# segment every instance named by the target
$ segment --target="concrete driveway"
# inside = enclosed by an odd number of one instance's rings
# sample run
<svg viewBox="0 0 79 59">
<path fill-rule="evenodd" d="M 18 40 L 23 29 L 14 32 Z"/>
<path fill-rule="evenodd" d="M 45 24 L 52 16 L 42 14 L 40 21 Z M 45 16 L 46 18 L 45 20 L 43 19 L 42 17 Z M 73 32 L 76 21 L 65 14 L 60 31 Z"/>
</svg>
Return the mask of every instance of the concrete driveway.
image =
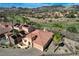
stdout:
<svg viewBox="0 0 79 59">
<path fill-rule="evenodd" d="M 0 56 L 38 56 L 42 54 L 42 52 L 41 51 L 34 48 L 23 49 L 15 48 L 17 49 L 9 48 L 1 48 L 0 46 Z"/>
</svg>

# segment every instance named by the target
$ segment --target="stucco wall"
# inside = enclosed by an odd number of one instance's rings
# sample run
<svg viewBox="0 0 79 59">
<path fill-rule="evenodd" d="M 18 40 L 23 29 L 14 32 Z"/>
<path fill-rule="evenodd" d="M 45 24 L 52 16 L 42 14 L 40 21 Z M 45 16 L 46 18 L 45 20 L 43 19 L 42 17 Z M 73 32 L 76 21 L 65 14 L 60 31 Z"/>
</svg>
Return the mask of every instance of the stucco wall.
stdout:
<svg viewBox="0 0 79 59">
<path fill-rule="evenodd" d="M 38 49 L 42 51 L 43 51 L 43 46 L 38 45 L 37 43 L 33 43 L 33 47 Z"/>
<path fill-rule="evenodd" d="M 31 48 L 32 46 L 32 42 L 30 38 L 23 38 L 22 42 L 26 45 L 30 46 Z M 24 42 L 24 40 L 27 40 L 27 42 Z M 30 45 L 27 43 L 30 42 Z"/>
<path fill-rule="evenodd" d="M 33 47 L 34 47 L 42 51 L 44 51 L 50 44 L 52 40 L 51 37 L 45 45 L 40 45 L 36 43 L 33 43 Z"/>
<path fill-rule="evenodd" d="M 26 33 L 30 33 L 28 31 L 28 28 L 22 27 L 22 31 L 23 29 Z"/>
<path fill-rule="evenodd" d="M 48 42 L 44 45 L 43 49 L 47 48 L 50 44 L 53 39 L 50 38 Z"/>
</svg>

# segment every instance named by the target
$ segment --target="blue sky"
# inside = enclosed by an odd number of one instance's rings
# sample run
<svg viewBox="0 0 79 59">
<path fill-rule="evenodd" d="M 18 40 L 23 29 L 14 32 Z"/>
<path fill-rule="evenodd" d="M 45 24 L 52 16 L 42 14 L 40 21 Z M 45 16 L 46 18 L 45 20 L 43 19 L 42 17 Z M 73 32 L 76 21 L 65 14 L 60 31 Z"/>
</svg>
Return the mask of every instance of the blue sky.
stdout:
<svg viewBox="0 0 79 59">
<path fill-rule="evenodd" d="M 26 8 L 24 7 L 31 8 L 35 8 L 43 6 L 47 6 L 58 5 L 62 5 L 66 6 L 73 5 L 79 5 L 79 3 L 0 3 L 0 7 L 14 7 L 12 6 L 17 7 L 22 7 Z"/>
</svg>

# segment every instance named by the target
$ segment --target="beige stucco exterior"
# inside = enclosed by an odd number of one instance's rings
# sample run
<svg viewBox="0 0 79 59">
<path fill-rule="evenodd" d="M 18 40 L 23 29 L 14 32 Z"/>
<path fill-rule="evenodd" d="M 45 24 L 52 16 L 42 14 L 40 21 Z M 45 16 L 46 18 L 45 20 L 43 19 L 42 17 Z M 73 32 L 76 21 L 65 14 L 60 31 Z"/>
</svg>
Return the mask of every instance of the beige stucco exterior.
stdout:
<svg viewBox="0 0 79 59">
<path fill-rule="evenodd" d="M 33 47 L 38 49 L 42 51 L 44 50 L 43 46 L 38 45 L 40 44 L 34 43 L 33 42 Z"/>
<path fill-rule="evenodd" d="M 33 43 L 32 45 L 32 40 L 30 38 L 26 38 L 26 37 L 22 39 L 23 44 L 27 45 L 31 47 L 32 47 Z"/>
<path fill-rule="evenodd" d="M 14 26 L 14 30 L 15 29 L 19 31 L 22 30 L 18 27 Z"/>
<path fill-rule="evenodd" d="M 27 28 L 22 26 L 22 30 L 23 30 L 27 33 L 29 33 L 29 29 Z"/>
</svg>

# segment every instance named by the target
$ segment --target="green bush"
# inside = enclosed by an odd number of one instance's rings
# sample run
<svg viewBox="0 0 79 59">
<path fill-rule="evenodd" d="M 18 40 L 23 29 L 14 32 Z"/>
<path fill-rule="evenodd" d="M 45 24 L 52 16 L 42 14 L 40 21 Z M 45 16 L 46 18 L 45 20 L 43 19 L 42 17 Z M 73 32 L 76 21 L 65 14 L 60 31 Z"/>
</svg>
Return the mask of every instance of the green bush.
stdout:
<svg viewBox="0 0 79 59">
<path fill-rule="evenodd" d="M 75 33 L 77 33 L 77 28 L 75 26 L 71 26 L 67 28 L 67 31 Z"/>
<path fill-rule="evenodd" d="M 14 29 L 13 29 L 12 33 L 14 34 L 12 35 L 16 35 L 20 32 L 18 30 Z"/>
<path fill-rule="evenodd" d="M 62 24 L 55 23 L 54 25 L 53 23 L 53 27 L 63 28 Z"/>
<path fill-rule="evenodd" d="M 54 44 L 59 44 L 62 39 L 62 35 L 61 34 L 57 32 L 57 33 L 54 34 L 53 41 L 56 43 Z"/>
</svg>

